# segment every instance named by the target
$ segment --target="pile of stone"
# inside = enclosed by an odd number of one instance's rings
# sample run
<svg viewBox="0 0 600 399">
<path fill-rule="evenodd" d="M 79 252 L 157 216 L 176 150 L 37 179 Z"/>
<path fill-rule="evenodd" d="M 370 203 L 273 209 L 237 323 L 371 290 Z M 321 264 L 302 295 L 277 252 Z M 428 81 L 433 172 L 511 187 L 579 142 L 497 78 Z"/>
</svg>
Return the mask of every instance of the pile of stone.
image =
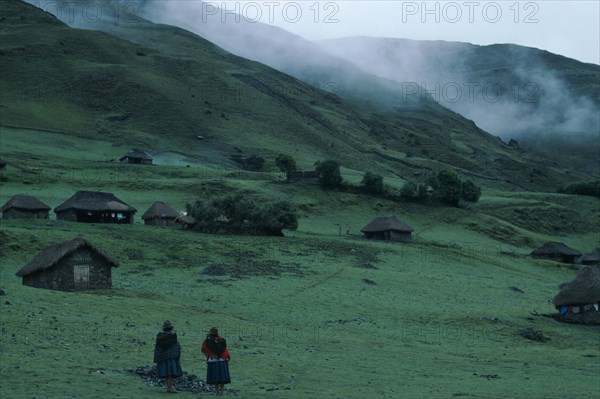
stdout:
<svg viewBox="0 0 600 399">
<path fill-rule="evenodd" d="M 174 380 L 174 386 L 177 391 L 188 391 L 194 393 L 213 392 L 213 387 L 208 385 L 202 380 L 195 375 L 191 375 L 184 371 L 182 375 Z M 148 386 L 155 387 L 166 388 L 165 380 L 157 376 L 156 366 L 150 366 L 145 366 L 136 367 L 126 370 L 131 374 L 140 376 Z"/>
</svg>

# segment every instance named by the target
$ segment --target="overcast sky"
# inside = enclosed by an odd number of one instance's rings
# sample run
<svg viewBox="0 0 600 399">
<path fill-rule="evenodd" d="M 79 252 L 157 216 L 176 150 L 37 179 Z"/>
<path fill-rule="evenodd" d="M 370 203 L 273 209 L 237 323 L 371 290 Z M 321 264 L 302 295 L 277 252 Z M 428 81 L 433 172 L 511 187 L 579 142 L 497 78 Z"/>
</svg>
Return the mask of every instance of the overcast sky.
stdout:
<svg viewBox="0 0 600 399">
<path fill-rule="evenodd" d="M 533 1 L 364 1 L 357 0 L 335 1 L 296 1 L 258 0 L 254 1 L 206 1 L 201 18 L 225 18 L 231 21 L 235 16 L 215 9 L 214 5 L 238 11 L 246 20 L 258 20 L 278 26 L 308 39 L 314 40 L 352 36 L 370 36 L 433 40 L 463 41 L 478 44 L 511 43 L 543 49 L 583 61 L 600 64 L 600 0 L 580 1 L 555 1 L 551 0 Z"/>
</svg>

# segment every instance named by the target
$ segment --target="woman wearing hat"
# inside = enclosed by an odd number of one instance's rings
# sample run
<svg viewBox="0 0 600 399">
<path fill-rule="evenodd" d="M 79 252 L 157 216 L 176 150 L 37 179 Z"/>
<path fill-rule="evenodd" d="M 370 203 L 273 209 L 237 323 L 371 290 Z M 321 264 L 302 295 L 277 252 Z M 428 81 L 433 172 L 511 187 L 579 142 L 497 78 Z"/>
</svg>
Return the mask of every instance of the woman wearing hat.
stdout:
<svg viewBox="0 0 600 399">
<path fill-rule="evenodd" d="M 230 376 L 228 364 L 230 356 L 225 339 L 219 336 L 217 328 L 213 327 L 210 330 L 205 340 L 203 341 L 201 350 L 207 357 L 207 384 L 215 385 L 215 390 L 217 395 L 223 395 L 224 385 L 230 383 Z"/>
<path fill-rule="evenodd" d="M 167 392 L 172 393 L 176 393 L 173 387 L 173 378 L 177 377 L 182 375 L 182 370 L 180 364 L 180 355 L 181 349 L 177 338 L 177 334 L 173 331 L 174 325 L 169 321 L 165 321 L 163 325 L 163 331 L 157 334 L 154 355 L 154 362 L 157 363 L 157 373 L 158 377 L 166 379 L 167 387 Z"/>
</svg>

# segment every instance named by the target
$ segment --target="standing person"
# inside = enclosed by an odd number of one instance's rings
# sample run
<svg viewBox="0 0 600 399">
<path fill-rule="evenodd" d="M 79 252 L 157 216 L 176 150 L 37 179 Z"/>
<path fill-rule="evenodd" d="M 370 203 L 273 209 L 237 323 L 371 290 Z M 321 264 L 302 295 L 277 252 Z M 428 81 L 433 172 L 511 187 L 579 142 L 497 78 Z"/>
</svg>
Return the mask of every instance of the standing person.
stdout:
<svg viewBox="0 0 600 399">
<path fill-rule="evenodd" d="M 157 363 L 157 374 L 159 378 L 165 378 L 167 385 L 167 392 L 172 393 L 177 393 L 173 387 L 173 379 L 182 375 L 182 370 L 180 364 L 180 358 L 181 348 L 177 338 L 177 334 L 173 330 L 174 327 L 171 321 L 166 320 L 163 325 L 163 331 L 157 334 L 154 355 L 154 362 Z"/>
<path fill-rule="evenodd" d="M 230 355 L 226 344 L 226 340 L 218 335 L 218 330 L 216 327 L 212 327 L 202 345 L 201 351 L 207 356 L 207 384 L 215 385 L 216 394 L 220 396 L 223 395 L 224 385 L 231 382 L 228 364 L 230 359 Z"/>
</svg>

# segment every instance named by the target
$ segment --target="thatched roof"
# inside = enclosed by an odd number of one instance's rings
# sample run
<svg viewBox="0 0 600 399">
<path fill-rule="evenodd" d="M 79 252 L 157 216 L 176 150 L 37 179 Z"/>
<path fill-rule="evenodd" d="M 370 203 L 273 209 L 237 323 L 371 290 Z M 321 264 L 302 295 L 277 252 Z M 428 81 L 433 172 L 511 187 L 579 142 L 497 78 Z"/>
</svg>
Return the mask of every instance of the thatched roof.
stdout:
<svg viewBox="0 0 600 399">
<path fill-rule="evenodd" d="M 130 151 L 124 156 L 120 158 L 120 161 L 122 161 L 126 159 L 126 158 L 141 159 L 147 160 L 151 160 L 154 158 L 146 151 L 139 150 L 133 149 L 135 150 Z"/>
<path fill-rule="evenodd" d="M 175 221 L 178 223 L 193 225 L 197 223 L 197 221 L 194 217 L 186 215 L 180 215 L 176 217 Z"/>
<path fill-rule="evenodd" d="M 536 256 L 559 256 L 557 255 L 566 256 L 581 256 L 581 253 L 576 250 L 569 247 L 563 243 L 557 242 L 546 242 L 540 247 L 531 252 L 531 255 Z"/>
<path fill-rule="evenodd" d="M 591 304 L 600 302 L 600 268 L 596 266 L 584 266 L 578 273 L 574 279 L 561 289 L 561 291 L 553 298 L 554 306 Z"/>
<path fill-rule="evenodd" d="M 137 210 L 120 200 L 111 193 L 84 191 L 79 191 L 62 204 L 54 209 L 55 213 L 66 211 L 72 209 L 91 211 L 104 211 L 127 212 L 131 212 L 135 213 Z"/>
<path fill-rule="evenodd" d="M 163 202 L 154 202 L 150 207 L 143 215 L 142 218 L 143 220 L 155 218 L 176 218 L 180 214 L 168 204 Z"/>
<path fill-rule="evenodd" d="M 387 216 L 385 217 L 377 217 L 368 224 L 361 229 L 361 232 L 378 232 L 385 231 L 394 230 L 402 232 L 409 233 L 414 230 L 408 225 L 394 216 Z"/>
<path fill-rule="evenodd" d="M 600 253 L 596 251 L 593 251 L 582 256 L 581 258 L 581 262 L 584 263 L 600 263 Z"/>
<path fill-rule="evenodd" d="M 118 266 L 117 261 L 106 253 L 83 237 L 80 236 L 72 240 L 65 242 L 52 245 L 44 249 L 20 270 L 16 274 L 16 276 L 21 277 L 29 275 L 52 267 L 66 256 L 83 247 L 88 247 L 106 260 L 111 266 L 116 267 Z"/>
<path fill-rule="evenodd" d="M 6 210 L 13 208 L 28 210 L 48 210 L 48 211 L 52 208 L 35 197 L 21 194 L 17 194 L 7 201 L 0 209 L 3 213 Z"/>
</svg>

